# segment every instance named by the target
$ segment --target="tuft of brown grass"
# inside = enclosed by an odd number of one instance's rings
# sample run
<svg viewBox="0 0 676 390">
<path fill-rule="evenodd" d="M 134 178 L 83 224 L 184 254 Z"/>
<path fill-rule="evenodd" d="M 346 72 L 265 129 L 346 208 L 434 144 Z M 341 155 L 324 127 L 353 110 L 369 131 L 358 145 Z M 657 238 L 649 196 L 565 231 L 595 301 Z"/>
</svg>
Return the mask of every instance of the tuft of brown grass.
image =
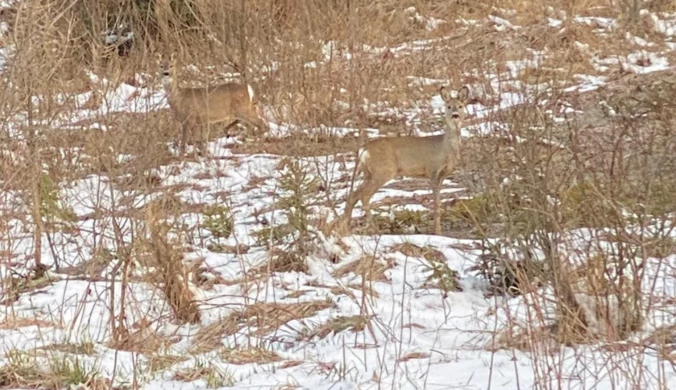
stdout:
<svg viewBox="0 0 676 390">
<path fill-rule="evenodd" d="M 431 356 L 429 353 L 419 352 L 413 352 L 405 355 L 397 359 L 397 362 L 406 362 L 413 359 L 425 359 L 430 357 Z"/>
<path fill-rule="evenodd" d="M 169 241 L 167 237 L 169 227 L 158 218 L 155 204 L 150 204 L 147 210 L 147 226 L 150 232 L 150 248 L 152 252 L 155 264 L 159 271 L 156 282 L 163 292 L 177 319 L 182 322 L 191 323 L 198 323 L 201 317 L 194 295 L 188 285 L 188 276 L 182 261 L 183 257 L 176 244 Z"/>
<path fill-rule="evenodd" d="M 459 276 L 457 272 L 448 267 L 446 256 L 439 250 L 429 247 L 422 247 L 409 243 L 404 243 L 393 246 L 392 249 L 400 252 L 407 256 L 418 258 L 424 258 L 430 264 L 424 266 L 432 271 L 431 275 L 428 277 L 424 287 L 431 288 L 438 288 L 443 291 L 443 295 L 446 296 L 448 292 L 458 292 L 463 290 L 459 284 Z"/>
<path fill-rule="evenodd" d="M 268 334 L 288 322 L 312 316 L 319 311 L 335 307 L 334 303 L 327 300 L 323 301 L 315 301 L 290 304 L 259 303 L 247 307 L 240 315 L 245 319 L 244 325 L 248 327 L 256 327 L 254 334 L 260 336 Z"/>
<path fill-rule="evenodd" d="M 13 316 L 9 316 L 0 321 L 0 330 L 16 329 L 19 328 L 31 326 L 42 327 L 48 327 L 61 328 L 58 324 L 54 322 L 35 318 L 21 317 Z"/>
<path fill-rule="evenodd" d="M 374 213 L 372 217 L 372 227 L 369 225 L 367 230 L 362 228 L 357 232 L 365 234 L 373 234 L 377 233 L 404 234 L 427 232 L 430 224 L 428 216 L 428 212 L 405 210 L 391 210 L 391 216 L 386 216 Z M 411 204 L 415 202 L 409 197 L 404 198 L 396 198 L 386 199 L 371 206 L 373 213 L 374 208 L 383 205 L 394 205 Z"/>
<path fill-rule="evenodd" d="M 218 349 L 222 344 L 221 342 L 222 338 L 235 334 L 240 328 L 240 323 L 239 312 L 236 312 L 218 321 L 201 328 L 195 336 L 193 346 L 191 349 L 191 353 L 196 354 L 200 354 Z"/>
<path fill-rule="evenodd" d="M 223 361 L 227 362 L 227 363 L 240 365 L 253 363 L 262 364 L 282 361 L 282 358 L 277 353 L 260 348 L 241 348 L 235 349 L 229 348 L 225 348 L 219 352 L 219 355 Z"/>
<path fill-rule="evenodd" d="M 175 339 L 158 333 L 156 329 L 148 327 L 141 328 L 130 332 L 126 329 L 118 328 L 118 337 L 108 343 L 108 346 L 113 349 L 146 354 L 153 354 L 162 349 L 167 347 L 175 342 Z"/>
<path fill-rule="evenodd" d="M 608 277 L 611 265 L 608 258 L 603 254 L 596 254 L 586 259 L 585 263 L 571 272 L 571 281 L 576 281 L 579 286 L 579 292 L 592 294 L 607 295 L 612 291 L 611 282 Z"/>
<path fill-rule="evenodd" d="M 518 326 L 513 326 L 498 332 L 494 341 L 490 341 L 485 345 L 486 349 L 491 351 L 510 350 L 531 351 L 534 343 L 537 344 L 544 343 L 553 347 L 556 345 L 555 337 L 550 327 L 534 327 L 532 330 L 524 329 Z"/>
<path fill-rule="evenodd" d="M 177 381 L 188 382 L 193 382 L 200 379 L 206 381 L 206 388 L 218 388 L 234 386 L 235 382 L 232 374 L 228 371 L 222 369 L 211 363 L 204 363 L 198 360 L 193 367 L 181 369 L 175 372 L 172 379 Z"/>
<path fill-rule="evenodd" d="M 356 300 L 357 298 L 352 290 L 359 291 L 365 294 L 367 294 L 371 297 L 375 298 L 379 297 L 379 293 L 369 286 L 365 289 L 363 285 L 355 283 L 345 286 L 347 287 L 339 286 L 335 286 L 330 289 L 332 294 L 337 295 L 347 295 L 351 299 Z"/>
<path fill-rule="evenodd" d="M 207 244 L 207 249 L 211 251 L 211 252 L 220 253 L 234 254 L 241 255 L 246 254 L 250 251 L 250 247 L 244 244 L 228 245 L 213 243 Z"/>
<path fill-rule="evenodd" d="M 88 342 L 76 344 L 66 343 L 53 344 L 46 346 L 38 348 L 38 349 L 46 351 L 54 351 L 66 353 L 70 354 L 74 354 L 94 356 L 96 353 L 96 351 L 93 343 Z"/>
<path fill-rule="evenodd" d="M 245 328 L 255 328 L 249 333 L 256 336 L 262 336 L 270 334 L 288 322 L 313 316 L 319 311 L 335 307 L 334 302 L 326 301 L 316 301 L 284 304 L 274 303 L 258 303 L 247 306 L 242 310 L 233 313 L 221 320 L 200 329 L 196 335 L 192 351 L 196 354 L 215 350 L 220 347 L 222 338 L 232 335 Z"/>
<path fill-rule="evenodd" d="M 305 257 L 293 250 L 286 250 L 274 247 L 270 251 L 271 258 L 264 264 L 251 270 L 249 274 L 253 276 L 266 275 L 278 272 L 288 272 L 309 273 Z"/>
<path fill-rule="evenodd" d="M 26 352 L 11 350 L 5 356 L 5 364 L 0 367 L 0 387 L 5 388 L 41 389 L 57 390 L 83 384 L 87 389 L 98 390 L 110 389 L 113 385 L 109 379 L 101 377 L 97 370 L 86 368 L 79 360 L 68 357 L 53 357 L 40 360 L 36 354 L 31 355 Z"/>
<path fill-rule="evenodd" d="M 392 250 L 400 252 L 405 255 L 411 257 L 419 258 L 423 258 L 432 263 L 435 262 L 446 262 L 446 256 L 440 251 L 429 246 L 423 247 L 411 243 L 405 242 L 407 243 L 398 244 L 391 247 Z"/>
<path fill-rule="evenodd" d="M 307 294 L 307 291 L 299 290 L 298 290 L 290 293 L 285 296 L 284 299 L 295 299 Z"/>
<path fill-rule="evenodd" d="M 44 270 L 36 269 L 35 278 L 32 274 L 25 277 L 7 277 L 2 280 L 3 292 L 3 296 L 0 302 L 0 304 L 9 305 L 18 300 L 20 295 L 29 292 L 38 290 L 49 286 L 56 282 L 59 278 L 40 276 L 37 275 L 38 272 L 44 273 Z"/>
<path fill-rule="evenodd" d="M 293 134 L 283 138 L 271 138 L 263 140 L 261 142 L 237 144 L 232 146 L 233 153 L 254 154 L 258 154 L 263 153 L 283 156 L 300 157 L 322 156 L 330 154 L 350 152 L 354 150 L 358 147 L 358 138 L 349 136 L 343 137 L 316 136 L 300 135 Z"/>
<path fill-rule="evenodd" d="M 350 330 L 353 332 L 362 332 L 368 325 L 370 318 L 362 315 L 357 315 L 355 316 L 341 316 L 331 319 L 314 330 L 300 337 L 305 340 L 311 340 L 317 338 L 321 339 L 326 337 L 331 334 L 337 334 L 346 330 Z"/>
<path fill-rule="evenodd" d="M 362 277 L 368 281 L 373 281 L 388 282 L 389 280 L 386 275 L 386 271 L 394 267 L 394 263 L 392 260 L 378 259 L 371 255 L 364 255 L 359 259 L 336 269 L 332 274 L 335 278 L 341 278 L 351 273 Z"/>
<path fill-rule="evenodd" d="M 147 355 L 149 366 L 149 371 L 153 373 L 165 371 L 174 365 L 188 360 L 188 357 L 184 356 L 171 355 L 161 354 L 155 354 L 151 355 Z"/>
</svg>

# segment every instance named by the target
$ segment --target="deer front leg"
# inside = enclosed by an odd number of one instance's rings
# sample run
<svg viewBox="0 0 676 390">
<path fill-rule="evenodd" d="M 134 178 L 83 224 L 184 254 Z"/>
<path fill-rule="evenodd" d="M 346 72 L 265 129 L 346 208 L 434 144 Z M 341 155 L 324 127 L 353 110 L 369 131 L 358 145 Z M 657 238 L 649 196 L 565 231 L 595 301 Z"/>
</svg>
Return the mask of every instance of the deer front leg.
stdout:
<svg viewBox="0 0 676 390">
<path fill-rule="evenodd" d="M 441 198 L 440 194 L 442 179 L 438 178 L 433 178 L 431 181 L 432 191 L 433 189 L 434 207 L 434 235 L 441 235 L 442 232 L 440 218 L 440 208 Z"/>
</svg>

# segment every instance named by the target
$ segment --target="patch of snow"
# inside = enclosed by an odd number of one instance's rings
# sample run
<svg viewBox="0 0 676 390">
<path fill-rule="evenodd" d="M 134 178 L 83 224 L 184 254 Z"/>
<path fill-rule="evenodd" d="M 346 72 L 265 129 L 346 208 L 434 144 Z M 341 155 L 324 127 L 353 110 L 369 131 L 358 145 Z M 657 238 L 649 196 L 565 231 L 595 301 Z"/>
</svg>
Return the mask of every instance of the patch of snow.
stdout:
<svg viewBox="0 0 676 390">
<path fill-rule="evenodd" d="M 426 31 L 432 31 L 438 28 L 442 24 L 446 23 L 446 20 L 439 19 L 432 17 L 425 17 L 419 13 L 416 8 L 417 7 L 412 6 L 406 9 L 406 12 L 410 14 L 410 18 L 417 23 L 425 26 Z"/>
<path fill-rule="evenodd" d="M 630 53 L 627 57 L 622 59 L 620 63 L 622 70 L 637 74 L 644 74 L 668 69 L 669 65 L 668 58 L 659 56 L 657 53 L 642 51 L 635 53 Z"/>
<path fill-rule="evenodd" d="M 572 76 L 581 82 L 578 84 L 564 89 L 564 92 L 570 92 L 574 91 L 581 92 L 587 92 L 595 90 L 602 86 L 606 84 L 606 77 L 604 76 L 588 75 L 580 74 L 576 74 Z"/>
<path fill-rule="evenodd" d="M 632 35 L 628 30 L 625 34 L 625 38 L 629 41 L 639 46 L 644 47 L 652 47 L 656 46 L 654 42 L 650 42 L 641 37 Z"/>
<path fill-rule="evenodd" d="M 422 86 L 441 85 L 445 85 L 449 83 L 449 79 L 435 79 L 423 77 L 415 76 L 407 76 L 407 80 L 409 80 L 409 85 L 414 86 Z"/>
<path fill-rule="evenodd" d="M 667 37 L 671 37 L 676 36 L 676 18 L 664 19 L 660 19 L 655 13 L 650 13 L 649 15 L 652 22 L 653 28 L 655 31 Z"/>
<path fill-rule="evenodd" d="M 514 25 L 510 22 L 505 19 L 492 15 L 488 15 L 488 19 L 492 24 L 495 31 L 502 32 L 508 30 L 515 31 L 521 29 L 521 26 Z"/>
<path fill-rule="evenodd" d="M 548 25 L 555 28 L 562 27 L 560 26 L 564 23 L 563 22 L 562 20 L 549 17 L 548 18 Z"/>
<path fill-rule="evenodd" d="M 573 20 L 578 23 L 593 27 L 601 31 L 611 31 L 615 30 L 618 26 L 617 20 L 612 18 L 591 16 L 576 16 Z"/>
</svg>

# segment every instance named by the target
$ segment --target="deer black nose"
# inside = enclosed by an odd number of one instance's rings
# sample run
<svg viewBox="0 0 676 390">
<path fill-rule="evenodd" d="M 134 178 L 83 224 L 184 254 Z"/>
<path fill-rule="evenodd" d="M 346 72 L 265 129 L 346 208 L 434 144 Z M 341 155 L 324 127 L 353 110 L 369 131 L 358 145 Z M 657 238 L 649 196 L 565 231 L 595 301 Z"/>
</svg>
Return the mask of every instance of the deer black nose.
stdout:
<svg viewBox="0 0 676 390">
<path fill-rule="evenodd" d="M 454 119 L 458 119 L 459 118 L 459 114 L 458 113 L 454 113 L 450 116 Z"/>
</svg>

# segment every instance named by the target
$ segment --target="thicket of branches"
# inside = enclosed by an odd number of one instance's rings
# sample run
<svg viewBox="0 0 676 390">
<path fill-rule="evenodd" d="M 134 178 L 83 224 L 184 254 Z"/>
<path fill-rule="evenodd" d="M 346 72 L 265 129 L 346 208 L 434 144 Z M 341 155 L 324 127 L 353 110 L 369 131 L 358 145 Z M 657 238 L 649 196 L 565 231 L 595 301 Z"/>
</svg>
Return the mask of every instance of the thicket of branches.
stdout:
<svg viewBox="0 0 676 390">
<path fill-rule="evenodd" d="M 575 48 L 574 41 L 591 38 L 568 20 L 567 33 L 555 36 L 541 33 L 540 26 L 518 30 L 511 44 L 502 44 L 494 30 L 454 23 L 458 15 L 480 19 L 494 12 L 495 1 L 459 2 L 440 1 L 296 0 L 145 0 L 107 1 L 39 0 L 22 3 L 3 16 L 11 28 L 4 41 L 11 54 L 4 67 L 0 95 L 1 127 L 0 191 L 14 195 L 4 203 L 1 219 L 22 218 L 35 243 L 32 259 L 40 273 L 43 250 L 59 251 L 51 233 L 66 230 L 73 216 L 55 197 L 56 187 L 91 174 L 103 175 L 120 188 L 152 194 L 152 179 L 146 172 L 174 158 L 166 152 L 166 142 L 175 136 L 176 125 L 166 113 L 148 112 L 125 115 L 105 112 L 96 120 L 110 129 L 106 134 L 83 127 L 63 132 L 71 113 L 87 104 L 106 106 L 106 93 L 124 81 L 158 85 L 158 65 L 153 54 L 177 50 L 184 65 L 195 64 L 200 70 L 181 69 L 182 81 L 201 84 L 222 79 L 225 72 L 239 73 L 236 77 L 254 84 L 264 102 L 277 112 L 274 119 L 313 127 L 321 124 L 379 128 L 397 133 L 408 133 L 403 118 L 385 119 L 368 113 L 369 103 L 385 102 L 406 109 L 429 97 L 437 87 L 410 86 L 408 75 L 470 82 L 469 71 L 482 76 L 496 71 L 496 63 L 529 55 L 528 44 L 551 53 L 539 69 L 528 69 L 521 79 L 530 83 L 569 86 L 574 72 L 589 69 L 587 61 Z M 483 241 L 487 262 L 481 269 L 488 276 L 495 262 L 504 267 L 505 259 L 545 263 L 539 280 L 554 289 L 557 311 L 554 323 L 533 317 L 531 326 L 549 326 L 559 342 L 572 343 L 599 339 L 621 339 L 642 328 L 651 304 L 644 294 L 657 281 L 645 278 L 646 270 L 675 251 L 672 231 L 676 199 L 676 147 L 673 75 L 669 73 L 594 92 L 592 100 L 556 89 L 538 93 L 512 87 L 532 97 L 522 105 L 493 114 L 489 119 L 509 125 L 490 136 L 467 139 L 455 181 L 468 188 L 474 199 L 455 203 L 444 216 L 447 226 Z M 172 194 L 166 193 L 151 217 L 137 217 L 138 225 L 122 226 L 119 222 L 122 198 L 98 208 L 96 217 L 111 230 L 119 268 L 129 267 L 140 252 L 165 266 L 166 275 L 182 274 L 177 245 L 168 237 L 166 220 L 173 220 L 172 230 L 180 228 L 180 211 L 172 207 Z M 446 35 L 448 46 L 399 57 L 385 48 L 417 38 L 436 38 Z M 633 6 L 620 7 L 598 0 L 625 22 L 615 33 L 620 46 L 626 29 L 647 29 Z M 128 56 L 122 56 L 104 39 L 110 30 L 134 32 L 134 43 Z M 518 2 L 505 1 L 533 19 L 546 18 L 551 1 Z M 559 113 L 565 100 L 576 100 L 585 106 L 586 117 L 571 116 L 565 124 L 553 121 L 551 112 Z M 449 22 L 431 32 L 405 10 L 410 6 Z M 179 281 L 167 277 L 159 283 L 177 288 L 165 293 L 188 303 L 191 298 Z M 148 239 L 138 247 L 124 238 L 130 231 Z M 304 139 L 297 149 L 327 148 L 316 141 Z M 89 90 L 95 90 L 89 102 L 75 101 L 71 96 Z M 337 140 L 327 153 L 335 155 L 347 151 Z M 138 156 L 129 165 L 118 162 L 120 153 Z M 423 131 L 436 127 L 435 119 L 426 118 L 420 126 Z M 541 69 L 565 64 L 563 75 Z M 198 316 L 175 310 L 186 321 L 195 321 Z M 575 12 L 580 2 L 569 2 L 564 9 Z M 294 222 L 308 223 L 306 216 L 294 216 Z M 518 282 L 524 293 L 532 281 Z M 661 2 L 664 11 L 674 7 L 670 2 Z M 307 228 L 296 226 L 306 238 Z"/>
</svg>

